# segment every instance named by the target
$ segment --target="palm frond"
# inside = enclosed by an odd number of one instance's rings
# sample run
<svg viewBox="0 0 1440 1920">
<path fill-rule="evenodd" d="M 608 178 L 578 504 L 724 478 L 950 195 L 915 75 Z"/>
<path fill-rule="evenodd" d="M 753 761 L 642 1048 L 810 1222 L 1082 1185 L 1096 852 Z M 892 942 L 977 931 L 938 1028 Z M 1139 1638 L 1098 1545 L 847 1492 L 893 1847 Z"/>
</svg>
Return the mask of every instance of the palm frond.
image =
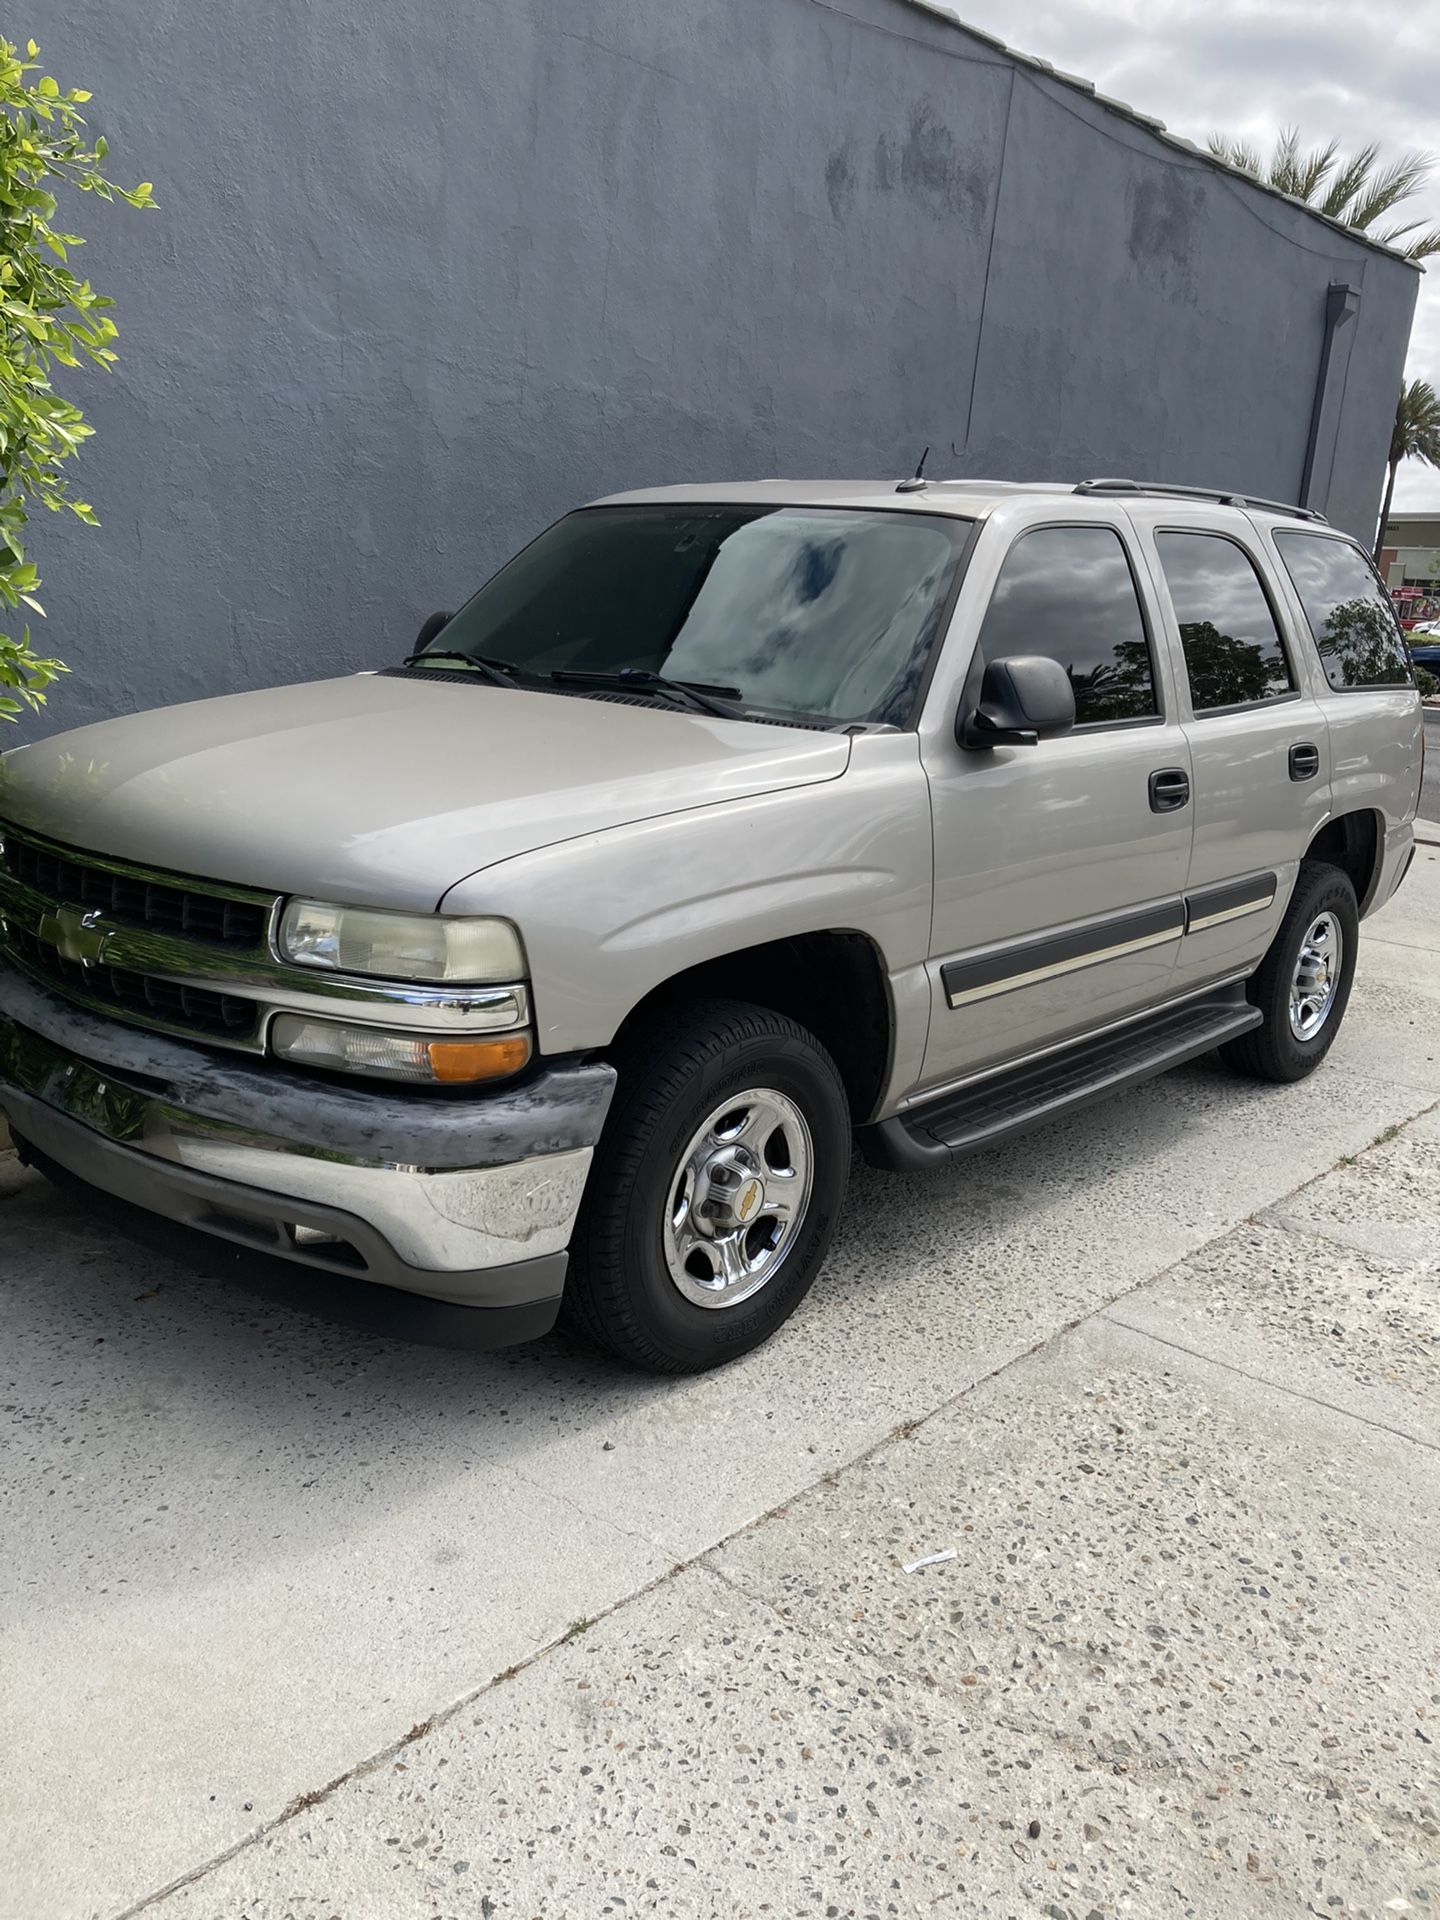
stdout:
<svg viewBox="0 0 1440 1920">
<path fill-rule="evenodd" d="M 1363 189 L 1378 157 L 1378 144 L 1371 142 L 1362 147 L 1348 160 L 1344 162 L 1339 171 L 1331 180 L 1324 196 L 1318 203 L 1319 210 L 1332 218 L 1353 224 L 1349 210 L 1351 203 Z"/>
<path fill-rule="evenodd" d="M 1236 168 L 1260 177 L 1264 174 L 1265 164 L 1258 150 L 1252 145 L 1242 140 L 1230 138 L 1213 132 L 1207 141 L 1208 149 L 1213 156 Z"/>
<path fill-rule="evenodd" d="M 1425 187 L 1435 167 L 1431 155 L 1413 149 L 1384 165 L 1379 165 L 1379 142 L 1368 142 L 1343 160 L 1337 139 L 1307 150 L 1302 149 L 1298 127 L 1281 128 L 1267 163 L 1252 144 L 1214 131 L 1208 136 L 1207 149 L 1214 157 L 1251 174 L 1336 221 L 1400 251 L 1416 263 L 1440 254 L 1440 227 L 1423 228 L 1420 218 L 1379 227 L 1375 224 Z"/>
<path fill-rule="evenodd" d="M 1313 200 L 1334 168 L 1339 145 L 1337 139 L 1296 157 L 1291 184 L 1285 189 L 1308 203 Z"/>
<path fill-rule="evenodd" d="M 1267 171 L 1268 182 L 1278 190 L 1307 201 L 1311 201 L 1333 168 L 1339 142 L 1334 140 L 1302 154 L 1298 128 L 1281 129 Z"/>
<path fill-rule="evenodd" d="M 1363 232 L 1401 201 L 1410 197 L 1422 189 L 1430 177 L 1432 162 L 1428 155 L 1411 151 L 1368 178 L 1356 194 L 1346 223 Z"/>
<path fill-rule="evenodd" d="M 1440 252 L 1440 227 L 1421 230 L 1421 222 L 1417 220 L 1369 233 L 1368 237 L 1403 254 L 1412 261 L 1420 262 Z"/>
<path fill-rule="evenodd" d="M 1293 183 L 1298 170 L 1299 138 L 1298 128 L 1282 128 L 1276 139 L 1275 147 L 1267 168 L 1268 183 L 1286 192 L 1293 191 Z"/>
<path fill-rule="evenodd" d="M 1440 227 L 1434 227 L 1403 243 L 1403 251 L 1410 260 L 1419 262 L 1440 254 Z M 1374 236 L 1384 244 L 1395 245 L 1400 244 L 1387 232 Z M 1410 229 L 1399 229 L 1403 234 Z"/>
</svg>

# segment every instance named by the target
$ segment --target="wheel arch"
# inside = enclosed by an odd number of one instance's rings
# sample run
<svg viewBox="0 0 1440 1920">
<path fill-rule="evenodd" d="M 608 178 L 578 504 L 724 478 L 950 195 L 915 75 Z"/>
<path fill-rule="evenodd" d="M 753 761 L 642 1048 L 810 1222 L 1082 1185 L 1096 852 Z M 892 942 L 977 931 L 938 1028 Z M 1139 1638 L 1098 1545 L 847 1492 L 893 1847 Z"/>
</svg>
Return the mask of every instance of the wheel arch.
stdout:
<svg viewBox="0 0 1440 1920">
<path fill-rule="evenodd" d="M 840 1073 L 856 1125 L 871 1117 L 886 1085 L 894 1046 L 895 1019 L 887 971 L 879 948 L 870 936 L 848 928 L 798 934 L 741 948 L 708 959 L 671 976 L 647 993 L 629 1012 L 616 1035 L 616 1047 L 643 1022 L 688 1001 L 721 997 L 745 1001 L 793 1019 L 813 1034 L 830 1052 Z"/>
<path fill-rule="evenodd" d="M 1361 915 L 1369 911 L 1380 876 L 1385 840 L 1384 818 L 1373 808 L 1360 808 L 1331 818 L 1312 837 L 1304 857 L 1308 861 L 1324 861 L 1346 872 L 1354 887 Z"/>
</svg>

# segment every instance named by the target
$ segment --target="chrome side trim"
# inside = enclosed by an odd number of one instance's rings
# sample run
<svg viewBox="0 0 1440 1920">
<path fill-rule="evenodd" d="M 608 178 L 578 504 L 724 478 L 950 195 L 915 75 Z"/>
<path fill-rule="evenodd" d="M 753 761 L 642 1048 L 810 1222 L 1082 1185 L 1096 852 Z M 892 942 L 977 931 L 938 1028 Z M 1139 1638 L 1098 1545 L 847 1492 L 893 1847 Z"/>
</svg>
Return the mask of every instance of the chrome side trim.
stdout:
<svg viewBox="0 0 1440 1920">
<path fill-rule="evenodd" d="M 941 966 L 941 980 L 950 1008 L 957 1008 L 1076 971 L 1113 958 L 1178 941 L 1184 927 L 1184 904 L 1178 898 L 1111 914 L 1086 923 L 1072 924 L 1035 937 L 1030 935 L 994 948 L 948 959 Z"/>
<path fill-rule="evenodd" d="M 949 1005 L 954 1008 L 1000 995 L 1022 987 L 1084 969 L 1109 959 L 1170 943 L 1178 938 L 1183 928 L 1177 923 L 1174 927 L 1135 939 L 1091 950 L 1081 955 L 1009 976 L 989 984 L 948 994 Z"/>
<path fill-rule="evenodd" d="M 1188 935 L 1267 909 L 1272 905 L 1275 896 L 1273 891 L 1268 895 L 1245 904 L 1228 908 L 1189 920 L 1186 929 Z"/>
<path fill-rule="evenodd" d="M 941 964 L 941 980 L 950 1009 L 957 1009 L 1125 956 L 1177 942 L 1180 937 L 1270 908 L 1277 894 L 1278 876 L 1272 871 L 1207 887 L 1181 898 L 1113 914 L 1089 923 L 1074 924 L 1037 936 L 1027 936 L 990 951 L 950 958 Z"/>
<path fill-rule="evenodd" d="M 1266 910 L 1273 904 L 1278 888 L 1278 876 L 1273 872 L 1267 872 L 1203 888 L 1186 896 L 1186 934 L 1194 933 L 1254 913 Z"/>
</svg>

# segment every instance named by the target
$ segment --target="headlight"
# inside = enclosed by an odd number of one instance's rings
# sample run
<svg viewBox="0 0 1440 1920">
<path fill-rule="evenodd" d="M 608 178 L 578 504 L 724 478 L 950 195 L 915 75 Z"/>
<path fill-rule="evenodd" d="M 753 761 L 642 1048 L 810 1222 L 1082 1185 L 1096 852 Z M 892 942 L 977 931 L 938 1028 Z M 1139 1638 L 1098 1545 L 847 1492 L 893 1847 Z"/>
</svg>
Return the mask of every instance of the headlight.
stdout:
<svg viewBox="0 0 1440 1920">
<path fill-rule="evenodd" d="M 336 1021 L 280 1013 L 271 1026 L 270 1044 L 277 1057 L 305 1065 L 434 1085 L 472 1084 L 513 1075 L 526 1065 L 530 1056 L 530 1036 L 522 1034 L 481 1040 L 414 1036 L 365 1025 L 349 1025 Z"/>
<path fill-rule="evenodd" d="M 282 958 L 296 964 L 339 972 L 421 982 L 492 984 L 523 979 L 526 964 L 518 932 L 507 920 L 388 912 L 298 899 L 289 902 L 281 919 L 278 938 Z"/>
</svg>

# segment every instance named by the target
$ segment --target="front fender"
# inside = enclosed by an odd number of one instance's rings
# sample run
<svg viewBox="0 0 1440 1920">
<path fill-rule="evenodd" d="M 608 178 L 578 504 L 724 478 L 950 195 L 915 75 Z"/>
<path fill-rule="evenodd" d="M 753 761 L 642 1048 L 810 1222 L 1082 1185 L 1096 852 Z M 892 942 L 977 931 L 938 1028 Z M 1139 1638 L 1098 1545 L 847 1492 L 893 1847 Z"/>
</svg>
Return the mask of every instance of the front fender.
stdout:
<svg viewBox="0 0 1440 1920">
<path fill-rule="evenodd" d="M 861 736 L 846 772 L 838 780 L 680 812 L 570 840 L 503 861 L 465 878 L 441 902 L 443 912 L 504 915 L 519 925 L 528 955 L 540 1050 L 549 1054 L 604 1048 L 640 1001 L 671 978 L 695 966 L 757 944 L 832 928 L 858 932 L 873 940 L 893 980 L 925 964 L 930 930 L 932 859 L 929 798 L 914 734 Z M 913 997 L 897 992 L 897 1007 Z"/>
</svg>

